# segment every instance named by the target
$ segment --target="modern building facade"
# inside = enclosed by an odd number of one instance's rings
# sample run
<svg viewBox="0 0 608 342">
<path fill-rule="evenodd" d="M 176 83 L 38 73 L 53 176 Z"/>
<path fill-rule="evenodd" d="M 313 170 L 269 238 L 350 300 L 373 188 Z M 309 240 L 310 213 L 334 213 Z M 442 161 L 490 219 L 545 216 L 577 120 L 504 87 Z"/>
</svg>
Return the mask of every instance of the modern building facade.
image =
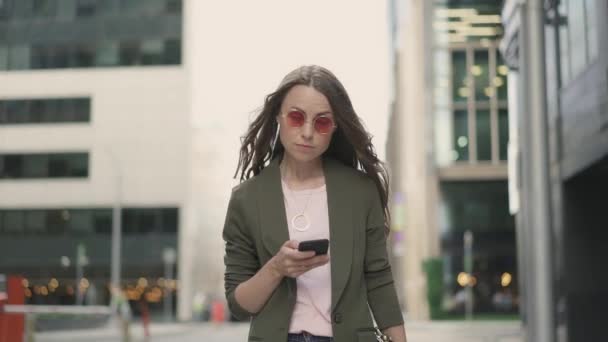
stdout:
<svg viewBox="0 0 608 342">
<path fill-rule="evenodd" d="M 517 123 L 510 139 L 516 143 L 512 152 L 515 161 L 513 169 L 519 180 L 513 187 L 514 211 L 516 215 L 523 295 L 522 315 L 528 341 L 564 341 L 603 340 L 605 335 L 603 309 L 608 305 L 607 276 L 605 270 L 608 217 L 606 210 L 608 203 L 608 79 L 607 1 L 598 0 L 576 1 L 572 0 L 538 1 L 506 1 L 502 13 L 506 33 L 501 43 L 501 51 L 511 68 L 509 78 L 517 85 L 509 95 Z"/>
<path fill-rule="evenodd" d="M 189 82 L 182 52 L 183 27 L 182 2 L 161 0 L 146 1 L 0 0 L 0 269 L 3 273 L 23 275 L 27 280 L 26 294 L 30 303 L 63 304 L 79 303 L 108 304 L 112 250 L 113 208 L 120 208 L 122 227 L 121 285 L 132 301 L 147 300 L 153 310 L 162 308 L 164 296 L 175 297 L 179 285 L 187 284 L 181 291 L 190 292 L 191 273 L 183 250 L 189 246 L 179 241 L 187 231 L 195 229 L 186 217 L 194 206 L 190 196 L 192 135 L 182 133 L 190 131 Z M 173 265 L 172 279 L 166 279 L 163 251 L 179 246 L 179 265 Z M 181 315 L 189 315 L 187 305 Z M 79 300 L 79 288 L 84 294 Z"/>
<path fill-rule="evenodd" d="M 517 272 L 514 218 L 509 214 L 507 171 L 507 147 L 509 120 L 507 96 L 507 68 L 498 51 L 499 38 L 502 34 L 500 19 L 500 4 L 484 1 L 421 1 L 395 1 L 398 13 L 395 46 L 396 94 L 387 147 L 388 164 L 393 178 L 393 229 L 392 248 L 398 270 L 404 308 L 410 318 L 418 319 L 439 318 L 443 316 L 464 316 L 468 288 L 472 288 L 473 314 L 518 314 Z M 471 232 L 473 239 L 470 258 L 464 242 L 465 232 Z M 439 275 L 431 276 L 427 265 L 434 260 L 439 264 Z M 434 304 L 429 307 L 429 296 L 435 296 Z"/>
</svg>

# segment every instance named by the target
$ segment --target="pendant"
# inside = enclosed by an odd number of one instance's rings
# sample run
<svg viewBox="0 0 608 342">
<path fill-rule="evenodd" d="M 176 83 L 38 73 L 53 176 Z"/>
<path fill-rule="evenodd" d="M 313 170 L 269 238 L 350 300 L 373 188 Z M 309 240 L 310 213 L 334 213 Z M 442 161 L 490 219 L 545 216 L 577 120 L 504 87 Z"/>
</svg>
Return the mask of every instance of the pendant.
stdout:
<svg viewBox="0 0 608 342">
<path fill-rule="evenodd" d="M 293 227 L 298 231 L 303 232 L 308 230 L 310 226 L 310 224 L 309 220 L 305 214 L 299 214 L 294 216 L 293 215 L 291 222 Z"/>
</svg>

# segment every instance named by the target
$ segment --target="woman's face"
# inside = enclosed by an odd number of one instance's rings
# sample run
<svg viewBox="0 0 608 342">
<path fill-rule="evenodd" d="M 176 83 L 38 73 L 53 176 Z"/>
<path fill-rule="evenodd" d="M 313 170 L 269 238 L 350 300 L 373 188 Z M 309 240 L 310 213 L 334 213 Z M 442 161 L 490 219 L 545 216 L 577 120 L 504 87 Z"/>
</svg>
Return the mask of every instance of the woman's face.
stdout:
<svg viewBox="0 0 608 342">
<path fill-rule="evenodd" d="M 289 90 L 284 99 L 277 119 L 280 124 L 280 130 L 279 134 L 282 143 L 288 156 L 300 162 L 310 162 L 321 156 L 328 149 L 334 131 L 335 121 L 331 107 L 326 97 L 321 93 L 312 87 L 303 85 L 296 85 Z M 298 127 L 297 123 L 302 121 L 302 117 L 304 120 L 304 124 Z"/>
</svg>

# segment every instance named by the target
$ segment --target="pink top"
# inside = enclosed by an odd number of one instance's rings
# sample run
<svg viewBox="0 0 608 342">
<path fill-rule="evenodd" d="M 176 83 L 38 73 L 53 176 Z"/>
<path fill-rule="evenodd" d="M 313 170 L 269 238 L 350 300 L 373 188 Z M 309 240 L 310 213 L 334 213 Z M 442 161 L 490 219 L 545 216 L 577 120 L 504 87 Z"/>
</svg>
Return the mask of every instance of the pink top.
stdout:
<svg viewBox="0 0 608 342">
<path fill-rule="evenodd" d="M 304 331 L 314 335 L 323 336 L 333 336 L 331 321 L 331 271 L 330 262 L 322 266 L 313 269 L 297 277 L 297 297 L 289 329 L 289 333 L 300 333 Z M 282 181 L 290 239 L 300 241 L 316 239 L 329 239 L 329 220 L 326 189 L 325 185 L 314 189 L 292 190 Z M 308 229 L 296 229 L 292 223 L 292 217 L 304 213 L 310 222 Z M 304 227 L 303 221 L 296 222 L 300 228 Z"/>
</svg>

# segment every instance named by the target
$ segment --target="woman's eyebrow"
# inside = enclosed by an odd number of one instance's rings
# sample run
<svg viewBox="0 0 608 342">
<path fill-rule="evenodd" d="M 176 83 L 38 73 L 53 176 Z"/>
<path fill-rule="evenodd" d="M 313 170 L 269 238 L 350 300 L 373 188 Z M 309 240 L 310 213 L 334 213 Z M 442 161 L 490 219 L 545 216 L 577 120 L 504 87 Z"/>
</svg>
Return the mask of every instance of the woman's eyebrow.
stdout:
<svg viewBox="0 0 608 342">
<path fill-rule="evenodd" d="M 321 115 L 334 114 L 330 111 L 324 111 L 326 112 L 321 112 L 316 114 L 315 117 Z M 292 108 L 294 108 L 300 111 L 305 114 L 308 114 L 304 110 L 296 106 L 292 106 Z"/>
</svg>

